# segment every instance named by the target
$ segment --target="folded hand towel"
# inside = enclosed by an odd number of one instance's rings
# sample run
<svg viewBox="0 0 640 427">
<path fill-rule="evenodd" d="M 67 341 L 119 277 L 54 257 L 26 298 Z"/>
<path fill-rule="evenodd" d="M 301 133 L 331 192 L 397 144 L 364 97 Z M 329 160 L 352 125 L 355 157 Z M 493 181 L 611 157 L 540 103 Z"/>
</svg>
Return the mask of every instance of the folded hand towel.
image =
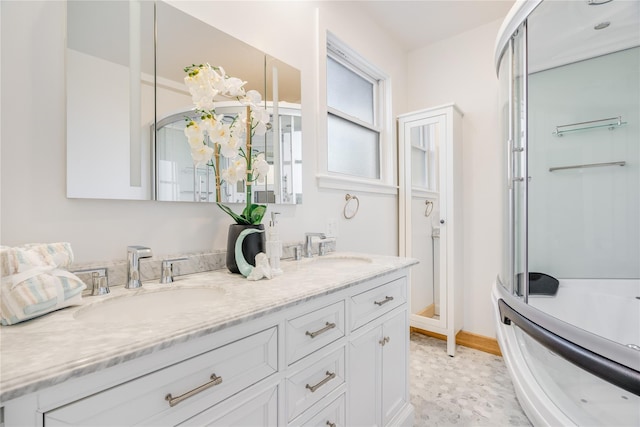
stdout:
<svg viewBox="0 0 640 427">
<path fill-rule="evenodd" d="M 69 243 L 62 242 L 46 244 L 30 244 L 19 247 L 12 247 L 0 246 L 0 271 L 2 275 L 2 280 L 0 284 L 0 322 L 4 325 L 9 325 L 33 318 L 67 306 L 80 304 L 82 296 L 82 291 L 87 287 L 78 277 L 66 270 L 73 263 L 73 253 Z"/>
</svg>

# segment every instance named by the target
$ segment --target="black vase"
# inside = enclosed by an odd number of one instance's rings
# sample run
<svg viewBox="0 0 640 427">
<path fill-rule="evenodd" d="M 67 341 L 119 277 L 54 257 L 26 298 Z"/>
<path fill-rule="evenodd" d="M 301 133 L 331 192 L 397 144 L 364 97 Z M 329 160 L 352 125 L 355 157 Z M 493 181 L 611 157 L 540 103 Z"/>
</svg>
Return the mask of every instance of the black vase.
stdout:
<svg viewBox="0 0 640 427">
<path fill-rule="evenodd" d="M 239 274 L 240 272 L 236 263 L 235 254 L 235 247 L 239 234 L 246 229 L 255 229 L 264 230 L 264 224 L 254 225 L 232 224 L 229 227 L 228 235 L 226 261 L 226 265 L 230 272 Z M 252 233 L 245 236 L 242 245 L 242 251 L 245 258 L 248 263 L 255 266 L 255 258 L 258 253 L 265 252 L 266 244 L 265 233 Z"/>
</svg>

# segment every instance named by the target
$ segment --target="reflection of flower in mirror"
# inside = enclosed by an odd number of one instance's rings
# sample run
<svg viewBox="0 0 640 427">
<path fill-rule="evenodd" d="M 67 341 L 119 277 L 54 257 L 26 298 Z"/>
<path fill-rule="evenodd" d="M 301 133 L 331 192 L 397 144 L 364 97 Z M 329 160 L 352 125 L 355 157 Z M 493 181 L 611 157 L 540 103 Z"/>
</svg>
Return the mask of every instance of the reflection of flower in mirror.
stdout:
<svg viewBox="0 0 640 427">
<path fill-rule="evenodd" d="M 190 144 L 192 158 L 195 166 L 206 164 L 214 169 L 216 181 L 216 200 L 219 206 L 239 224 L 259 224 L 266 210 L 266 206 L 252 204 L 252 183 L 256 181 L 260 183 L 264 182 L 269 169 L 269 165 L 263 153 L 253 154 L 251 142 L 253 136 L 266 134 L 271 115 L 262 107 L 262 95 L 254 90 L 245 91 L 244 86 L 246 82 L 238 78 L 226 76 L 223 67 L 215 67 L 208 64 L 193 65 L 184 68 L 187 75 L 184 80 L 192 97 L 199 119 L 188 119 L 184 132 Z M 220 186 L 223 181 L 235 185 L 239 181 L 246 181 L 246 206 L 242 214 L 238 215 L 220 203 Z M 234 99 L 245 108 L 228 123 L 223 114 L 215 114 L 215 101 L 221 98 Z M 220 155 L 230 160 L 228 169 L 220 170 Z"/>
</svg>

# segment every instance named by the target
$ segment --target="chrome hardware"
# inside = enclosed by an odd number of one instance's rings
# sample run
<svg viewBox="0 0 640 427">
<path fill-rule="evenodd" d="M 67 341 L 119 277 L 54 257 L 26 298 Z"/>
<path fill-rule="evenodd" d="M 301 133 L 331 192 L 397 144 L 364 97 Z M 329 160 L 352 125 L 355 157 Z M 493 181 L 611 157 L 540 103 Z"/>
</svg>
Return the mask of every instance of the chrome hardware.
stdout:
<svg viewBox="0 0 640 427">
<path fill-rule="evenodd" d="M 313 386 L 306 384 L 305 388 L 309 389 L 312 392 L 314 392 L 319 388 L 327 383 L 327 382 L 336 377 L 336 374 L 328 371 L 326 371 L 326 373 L 327 377 L 326 377 L 321 381 L 315 385 Z"/>
<path fill-rule="evenodd" d="M 441 223 L 439 224 L 445 224 L 445 220 L 443 219 L 442 218 L 439 222 Z"/>
<path fill-rule="evenodd" d="M 627 124 L 627 122 L 623 122 L 621 116 L 616 116 L 618 117 L 614 117 L 589 121 L 573 123 L 573 124 L 560 125 L 556 126 L 556 130 L 551 133 L 560 137 L 565 133 L 569 132 L 607 127 L 610 130 L 614 130 L 615 126 L 616 127 L 622 126 Z M 606 122 L 608 123 L 596 124 L 602 122 Z M 559 129 L 561 128 L 570 128 L 568 129 Z"/>
<path fill-rule="evenodd" d="M 384 338 L 380 340 L 379 343 L 380 344 L 383 346 L 387 344 L 390 340 L 390 338 L 388 337 L 382 337 Z"/>
<path fill-rule="evenodd" d="M 92 287 L 91 294 L 92 296 L 103 295 L 108 294 L 110 291 L 108 283 L 108 274 L 106 268 L 98 268 L 94 269 L 89 269 L 73 271 L 72 273 L 77 274 L 91 274 L 91 279 Z"/>
<path fill-rule="evenodd" d="M 326 322 L 325 326 L 321 329 L 314 332 L 305 331 L 305 335 L 311 336 L 309 337 L 314 338 L 319 335 L 327 331 L 336 327 L 335 323 Z"/>
<path fill-rule="evenodd" d="M 294 247 L 294 260 L 298 261 L 301 260 L 302 256 L 302 245 L 298 245 Z"/>
<path fill-rule="evenodd" d="M 588 168 L 598 167 L 615 166 L 621 166 L 621 167 L 626 165 L 626 161 L 619 161 L 615 162 L 595 163 L 578 165 L 568 166 L 555 167 L 549 168 L 549 172 L 561 170 L 573 169 Z"/>
<path fill-rule="evenodd" d="M 434 206 L 434 204 L 432 200 L 425 200 L 425 214 L 424 212 L 425 217 L 429 217 L 431 214 L 433 210 Z"/>
<path fill-rule="evenodd" d="M 169 402 L 170 407 L 172 407 L 192 396 L 214 386 L 218 385 L 222 383 L 222 377 L 217 376 L 215 373 L 210 376 L 210 381 L 195 388 L 181 395 L 173 398 L 171 392 L 165 396 L 165 400 Z"/>
<path fill-rule="evenodd" d="M 326 424 L 327 426 L 332 427 L 336 427 L 336 424 L 329 421 L 327 421 Z"/>
<path fill-rule="evenodd" d="M 326 235 L 323 233 L 305 233 L 305 243 L 303 255 L 304 257 L 309 258 L 313 257 L 312 244 L 312 238 L 316 236 L 322 238 L 320 239 L 325 239 Z"/>
<path fill-rule="evenodd" d="M 640 351 L 640 346 L 635 344 L 626 344 L 626 347 L 630 348 L 637 351 Z"/>
<path fill-rule="evenodd" d="M 319 245 L 318 255 L 321 256 L 327 255 L 326 254 L 326 248 L 327 242 L 320 242 Z"/>
<path fill-rule="evenodd" d="M 141 246 L 127 246 L 127 282 L 125 285 L 126 289 L 138 288 L 142 286 L 140 278 L 139 263 L 139 259 L 151 257 L 152 253 L 150 248 Z"/>
<path fill-rule="evenodd" d="M 160 283 L 164 284 L 173 283 L 173 263 L 179 261 L 187 260 L 187 258 L 177 258 L 171 259 L 163 260 L 161 266 L 161 276 Z"/>
<path fill-rule="evenodd" d="M 352 219 L 357 213 L 359 209 L 360 203 L 358 197 L 346 193 L 345 198 L 346 202 L 344 207 L 343 210 L 343 215 L 345 219 Z M 353 200 L 354 202 L 355 200 L 355 209 L 351 210 L 350 208 L 348 212 L 348 208 Z"/>
<path fill-rule="evenodd" d="M 380 306 L 389 302 L 393 300 L 395 298 L 391 296 L 386 296 L 384 300 L 380 301 L 374 301 L 374 304 Z"/>
</svg>

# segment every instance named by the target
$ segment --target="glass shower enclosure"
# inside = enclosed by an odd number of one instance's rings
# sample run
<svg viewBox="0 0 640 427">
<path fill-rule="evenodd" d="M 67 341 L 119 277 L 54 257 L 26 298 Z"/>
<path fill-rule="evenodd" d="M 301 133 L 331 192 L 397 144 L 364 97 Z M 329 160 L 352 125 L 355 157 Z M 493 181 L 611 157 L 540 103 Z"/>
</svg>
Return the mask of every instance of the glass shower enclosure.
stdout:
<svg viewBox="0 0 640 427">
<path fill-rule="evenodd" d="M 504 142 L 503 267 L 494 286 L 498 339 L 523 408 L 534 424 L 567 425 L 640 425 L 640 218 L 640 2 L 601 0 L 569 1 L 534 1 L 516 4 L 503 24 L 496 47 L 496 66 L 498 71 L 501 138 Z"/>
</svg>

